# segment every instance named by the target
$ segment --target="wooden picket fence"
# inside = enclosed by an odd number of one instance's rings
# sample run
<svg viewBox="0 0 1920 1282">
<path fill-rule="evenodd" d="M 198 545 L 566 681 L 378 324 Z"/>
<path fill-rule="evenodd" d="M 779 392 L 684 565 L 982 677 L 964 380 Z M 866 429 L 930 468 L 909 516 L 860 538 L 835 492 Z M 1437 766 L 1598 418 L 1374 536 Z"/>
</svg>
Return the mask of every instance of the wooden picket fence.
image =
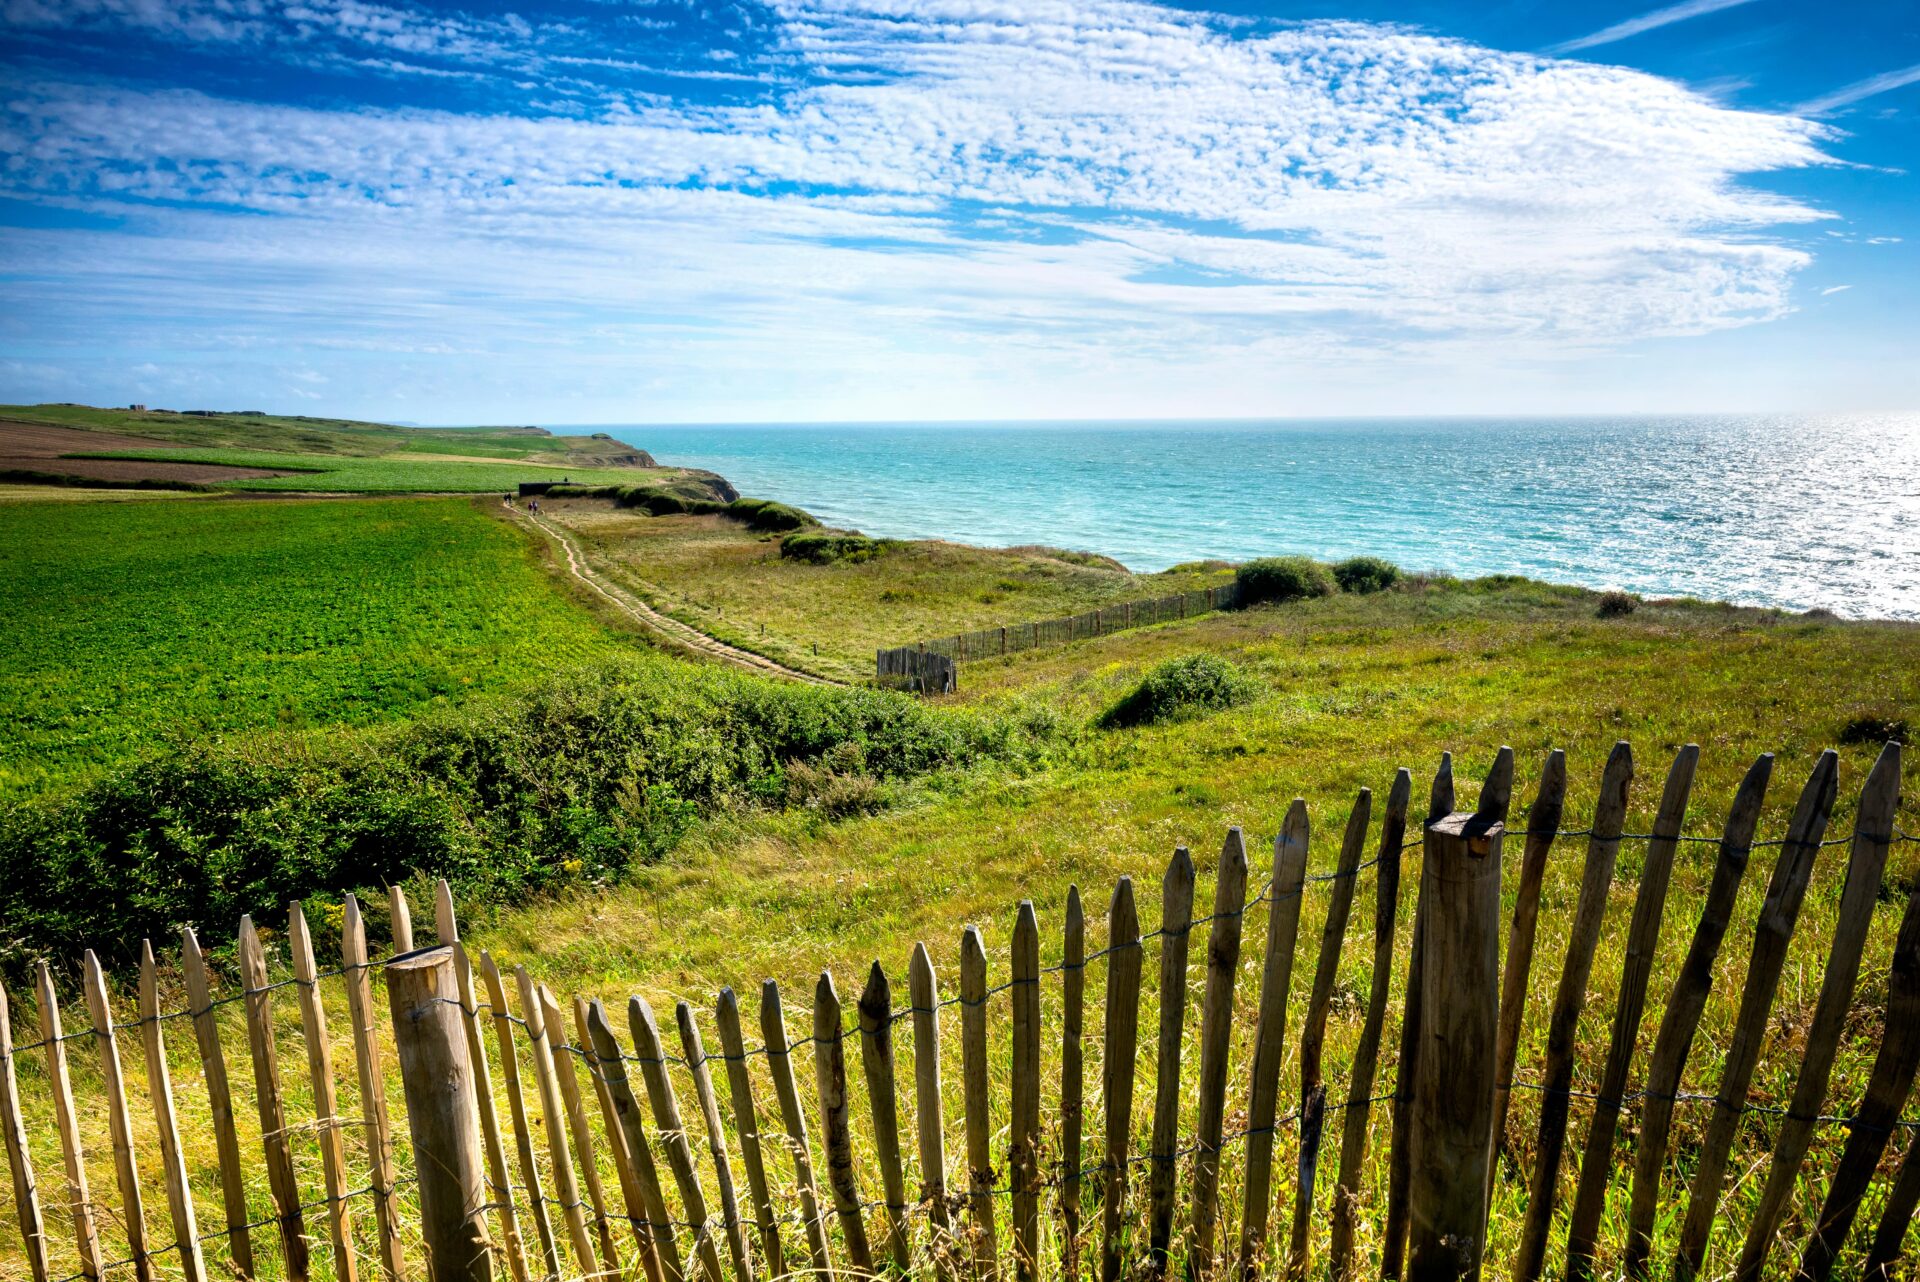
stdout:
<svg viewBox="0 0 1920 1282">
<path fill-rule="evenodd" d="M 1231 582 L 1217 586 L 1143 601 L 1123 602 L 1070 616 L 979 630 L 923 642 L 913 648 L 950 656 L 957 660 L 979 659 L 1009 654 L 1031 648 L 1093 638 L 1124 630 L 1177 620 L 1232 607 L 1238 602 L 1238 585 Z"/>
<path fill-rule="evenodd" d="M 907 690 L 921 694 L 943 695 L 957 691 L 957 664 L 951 655 L 913 647 L 900 647 L 876 652 L 876 682 L 882 687 Z"/>
<path fill-rule="evenodd" d="M 1566 759 L 1551 753 L 1524 826 L 1507 831 L 1514 754 L 1498 754 L 1471 813 L 1455 813 L 1452 767 L 1445 757 L 1410 840 L 1411 775 L 1395 776 L 1369 860 L 1373 794 L 1360 790 L 1331 872 L 1307 874 L 1308 808 L 1295 800 L 1276 835 L 1271 875 L 1255 891 L 1240 829 L 1224 840 L 1209 912 L 1196 916 L 1194 859 L 1181 848 L 1164 871 L 1160 925 L 1142 931 L 1129 878 L 1112 891 L 1104 946 L 1090 950 L 1079 891 L 1068 894 L 1057 962 L 1042 964 L 1042 926 L 1031 902 L 1020 904 L 1003 979 L 992 985 L 982 933 L 968 926 L 960 939 L 958 989 L 943 996 L 927 946 L 912 949 L 904 1006 L 878 961 L 849 1013 L 831 974 L 821 974 L 803 1035 L 792 1038 L 778 984 L 760 989 L 757 1044 L 749 1046 L 739 997 L 724 988 L 712 1006 L 715 1054 L 690 1003 L 674 1010 L 675 1052 L 646 1000 L 628 1002 L 627 1042 L 599 1000 L 561 1001 L 526 973 L 464 950 L 444 882 L 436 901 L 437 945 L 416 950 L 405 898 L 391 899 L 393 956 L 370 961 L 361 905 L 346 900 L 339 969 L 321 974 L 301 906 L 288 919 L 292 978 L 271 980 L 260 932 L 241 922 L 238 991 L 224 995 L 193 931 L 182 935 L 186 1010 L 161 1012 L 153 949 L 142 958 L 137 1019 L 115 1019 L 106 977 L 91 952 L 82 963 L 91 1028 L 65 1033 L 51 971 L 36 973 L 39 1040 L 14 1042 L 0 990 L 0 1108 L 23 1252 L 0 1270 L 39 1282 L 178 1276 L 487 1279 L 601 1277 L 750 1282 L 798 1273 L 1030 1279 L 1153 1275 L 1436 1278 L 1478 1277 L 1513 1091 L 1526 1087 L 1541 1101 L 1514 1279 L 1545 1273 L 1575 1098 L 1593 1103 L 1557 1271 L 1648 1275 L 1676 1103 L 1709 1104 L 1669 1276 L 1692 1279 L 1702 1267 L 1742 1115 L 1777 1113 L 1770 1164 L 1735 1277 L 1765 1275 L 1826 1098 L 1891 847 L 1920 840 L 1896 829 L 1901 750 L 1887 744 L 1862 788 L 1851 835 L 1827 837 L 1839 787 L 1836 754 L 1821 755 L 1779 840 L 1754 839 L 1773 764 L 1763 755 L 1743 779 L 1718 840 L 1682 833 L 1699 752 L 1689 744 L 1672 763 L 1650 832 L 1626 833 L 1632 756 L 1623 743 L 1608 758 L 1590 825 L 1565 831 Z M 1908 897 L 1889 974 L 1878 1055 L 1795 1276 L 1828 1278 L 1900 1119 L 1920 1063 L 1920 888 Z M 1835 930 L 1789 1108 L 1762 1110 L 1748 1101 L 1788 947 L 1820 850 L 1849 847 Z M 1777 851 L 1734 1024 L 1710 1098 L 1680 1087 L 1751 851 Z M 1537 1080 L 1515 1081 L 1546 861 L 1558 839 L 1585 837 L 1585 863 Z M 1574 1091 L 1575 1040 L 1620 847 L 1645 842 L 1608 1050 L 1595 1091 Z M 1645 1061 L 1638 1040 L 1674 857 L 1684 840 L 1716 843 L 1711 886 Z M 1329 1095 L 1327 1025 L 1357 882 L 1377 877 L 1370 984 L 1344 1091 Z M 217 1157 L 220 1206 L 195 1208 L 165 1042 L 174 1021 L 191 1024 Z M 112 1155 L 118 1203 L 91 1192 L 69 1049 L 96 1055 Z M 152 1233 L 120 1042 L 124 1032 L 140 1040 L 169 1228 Z M 1906 1150 L 1865 1257 L 1865 1276 L 1890 1275 L 1920 1194 L 1920 1138 Z M 1422 850 L 1392 1083 L 1378 1086 L 1394 974 L 1402 849 Z M 60 1150 L 54 1192 L 43 1195 L 19 1083 L 28 1058 L 41 1059 Z M 261 1162 L 245 1155 L 218 1008 L 242 1003 Z M 313 1127 L 293 1121 L 271 1006 L 288 986 L 298 1003 Z M 344 985 L 359 1103 L 343 1116 L 321 984 Z M 1265 908 L 1265 944 L 1251 1035 L 1236 1047 L 1234 1020 L 1244 926 Z M 1289 1016 L 1302 902 L 1308 890 L 1329 896 L 1303 1019 Z M 1596 1253 L 1608 1184 L 1632 1159 L 1622 1258 L 1604 1265 Z M 1387 1152 L 1383 1222 L 1364 1235 L 1358 1218 L 1370 1144 Z M 318 1150 L 323 1197 L 314 1198 L 289 1140 L 304 1133 Z M 957 1016 L 961 1091 L 952 1111 L 941 1054 Z M 1340 1131 L 1332 1195 L 1316 1198 L 1323 1134 Z M 1142 975 L 1150 945 L 1158 947 L 1157 1012 L 1143 1028 Z M 1298 1162 L 1275 1186 L 1275 1139 L 1297 1126 Z M 1281 1065 L 1298 1057 L 1298 1104 L 1281 1115 Z M 1089 971 L 1105 978 L 1101 1026 L 1087 1028 Z M 1189 979 L 1200 988 L 1196 1065 L 1187 1045 Z M 388 1089 L 403 1086 L 406 1127 L 390 1126 Z M 857 1054 L 866 1103 L 860 1136 L 850 1058 Z M 997 1045 L 1008 1047 L 1006 1098 L 996 1101 Z M 1151 1090 L 1151 1124 L 1136 1136 L 1136 1098 Z M 1311 1259 L 1317 1215 L 1327 1217 L 1325 1259 Z M 1614 1147 L 1628 1119 L 1638 1134 L 1617 1166 Z M 355 1227 L 354 1209 L 371 1203 L 374 1232 Z M 1520 839 L 1517 877 L 1504 858 L 1507 837 Z M 1503 885 L 1514 904 L 1501 957 Z M 1043 987 L 1057 993 L 1056 1020 L 1043 1021 Z M 357 1160 L 341 1141 L 348 1128 L 365 1135 Z M 1097 1088 L 1089 1091 L 1088 1040 L 1098 1048 Z M 793 1060 L 811 1048 L 813 1092 Z M 998 997 L 1009 1017 L 990 1038 Z M 1245 1090 L 1228 1099 L 1236 1059 Z"/>
</svg>

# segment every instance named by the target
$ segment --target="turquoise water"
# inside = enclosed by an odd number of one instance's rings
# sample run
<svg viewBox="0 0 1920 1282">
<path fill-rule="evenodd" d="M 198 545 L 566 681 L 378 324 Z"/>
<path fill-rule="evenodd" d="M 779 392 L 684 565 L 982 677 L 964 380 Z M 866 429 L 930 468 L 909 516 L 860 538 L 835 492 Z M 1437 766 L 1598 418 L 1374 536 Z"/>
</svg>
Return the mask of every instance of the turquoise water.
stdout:
<svg viewBox="0 0 1920 1282">
<path fill-rule="evenodd" d="M 1920 619 L 1920 414 L 1899 415 L 1031 424 L 648 426 L 608 429 L 667 463 L 712 468 L 747 493 L 802 505 L 828 523 L 885 536 L 950 539 L 985 545 L 1041 543 L 1106 553 L 1139 570 L 1193 560 L 1297 552 L 1324 558 L 1377 553 L 1411 569 L 1470 575 L 1514 573 L 1555 581 L 1862 616 Z"/>
</svg>

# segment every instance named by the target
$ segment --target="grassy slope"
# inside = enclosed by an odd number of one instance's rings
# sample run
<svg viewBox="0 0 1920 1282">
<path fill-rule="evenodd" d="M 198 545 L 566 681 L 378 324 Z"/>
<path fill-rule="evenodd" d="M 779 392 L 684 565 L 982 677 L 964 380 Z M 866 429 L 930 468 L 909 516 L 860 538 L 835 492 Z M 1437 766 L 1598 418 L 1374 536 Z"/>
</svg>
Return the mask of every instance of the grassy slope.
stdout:
<svg viewBox="0 0 1920 1282">
<path fill-rule="evenodd" d="M 1857 712 L 1913 718 L 1920 712 L 1920 628 L 1819 622 L 1702 606 L 1644 607 L 1630 619 L 1597 621 L 1589 593 L 1524 584 L 1445 586 L 1222 615 L 966 667 L 966 700 L 1039 699 L 1081 714 L 1106 706 L 1152 661 L 1202 648 L 1226 653 L 1253 669 L 1269 689 L 1257 703 L 1196 722 L 1090 736 L 1050 772 L 835 825 L 808 815 L 719 821 L 628 887 L 512 910 L 474 932 L 475 941 L 567 994 L 649 994 L 662 1014 L 676 995 L 709 1012 L 716 988 L 777 976 L 788 989 L 789 1024 L 804 1027 L 810 982 L 828 965 L 849 1004 L 870 958 L 884 959 L 900 993 L 910 942 L 925 938 L 950 994 L 962 922 L 986 931 L 991 982 L 1003 982 L 1015 899 L 1033 898 L 1043 921 L 1042 962 L 1058 958 L 1060 914 L 1070 882 L 1086 893 L 1090 949 L 1105 942 L 1104 907 L 1116 877 L 1133 875 L 1145 926 L 1159 920 L 1158 876 L 1174 843 L 1193 845 L 1206 905 L 1224 826 L 1244 825 L 1258 885 L 1271 865 L 1270 842 L 1289 797 L 1307 797 L 1315 824 L 1310 870 L 1329 870 L 1355 788 L 1369 785 L 1382 803 L 1396 765 L 1413 767 L 1417 811 L 1441 748 L 1455 751 L 1464 805 L 1499 743 L 1519 753 L 1516 810 L 1524 810 L 1548 747 L 1568 749 L 1571 783 L 1566 828 L 1587 824 L 1601 763 L 1616 737 L 1633 741 L 1638 761 L 1629 831 L 1644 831 L 1672 751 L 1689 739 L 1703 746 L 1688 832 L 1715 835 L 1739 775 L 1760 750 L 1780 754 L 1761 835 L 1777 836 L 1813 759 Z M 1091 588 L 1060 568 L 1038 568 L 1043 585 L 1011 601 L 979 601 L 1005 574 L 1003 555 L 942 549 L 851 567 L 781 567 L 753 537 L 702 518 L 638 518 L 647 541 L 621 539 L 635 575 L 710 596 L 729 618 L 761 616 L 789 638 L 864 663 L 869 633 L 893 639 L 908 607 L 920 633 L 1091 604 L 1088 590 L 1133 595 L 1138 583 Z M 1755 1099 L 1784 1103 L 1831 936 L 1846 848 L 1823 852 L 1776 1007 Z M 1535 1080 L 1585 843 L 1574 837 L 1557 844 L 1549 868 L 1519 1079 Z M 1762 848 L 1749 872 L 1685 1087 L 1713 1089 L 1773 852 Z M 1590 1088 L 1605 1049 L 1642 844 L 1624 847 L 1580 1036 L 1578 1086 Z M 1828 1111 L 1851 1109 L 1871 1063 L 1899 894 L 1881 904 Z M 1360 881 L 1329 1024 L 1328 1092 L 1341 1098 L 1366 992 L 1374 879 Z M 1641 1036 L 1648 1047 L 1707 884 L 1712 847 L 1682 846 Z M 1263 908 L 1249 918 L 1240 975 L 1228 1129 L 1238 1128 L 1264 924 Z M 171 1039 L 203 1216 L 218 1206 L 190 1038 Z M 1297 1030 L 1327 899 L 1317 886 L 1302 913 L 1290 1022 Z M 1497 1189 L 1491 1258 L 1501 1270 L 1518 1234 L 1519 1173 L 1509 1164 Z M 23 1090 L 44 1175 L 53 1144 L 38 1065 L 22 1060 Z M 1386 1115 L 1377 1109 L 1361 1219 L 1366 1235 L 1378 1231 Z M 1832 832 L 1844 833 L 1873 747 L 1844 747 L 1841 803 Z M 947 1020 L 949 1157 L 960 1151 L 958 1023 Z M 1845 1132 L 1823 1127 L 1807 1169 L 1820 1175 L 1798 1203 L 1810 1212 Z M 1099 1081 L 1098 1013 L 1105 971 L 1089 968 L 1089 1090 Z M 1006 1101 L 1006 1007 L 991 1007 L 996 1109 Z M 1046 1104 L 1052 1110 L 1059 988 L 1047 977 Z M 1324 1259 L 1324 1219 L 1339 1131 L 1335 1118 L 1324 1150 L 1315 1259 Z M 1526 1162 L 1538 1098 L 1516 1094 L 1511 1134 Z M 1742 1130 L 1736 1173 L 1763 1158 L 1771 1131 L 1757 1119 Z M 1895 848 L 1887 885 L 1905 888 L 1920 869 L 1920 845 Z M 1153 1071 L 1150 1053 L 1140 1058 L 1135 1147 L 1144 1145 Z M 862 1180 L 873 1184 L 864 1091 L 854 1089 Z M 235 1075 L 245 1146 L 257 1155 L 245 1071 Z M 295 1120 L 311 1117 L 301 1074 L 284 1072 Z M 1723 1226 L 1709 1268 L 1723 1272 L 1739 1243 Z M 1677 1142 L 1697 1142 L 1706 1114 L 1682 1109 Z M 1227 1149 L 1225 1200 L 1236 1206 L 1241 1149 Z M 300 1134 L 307 1193 L 318 1194 L 316 1150 Z M 1154 1028 L 1156 955 L 1146 968 L 1145 1036 Z M 1282 1109 L 1296 1102 L 1297 1055 L 1282 1068 Z M 92 1057 L 80 1056 L 77 1090 L 98 1099 Z M 1290 1173 L 1297 1143 L 1291 1128 L 1281 1134 L 1275 1163 Z M 1602 1258 L 1615 1256 L 1620 1215 L 1610 1209 Z M 85 1117 L 96 1158 L 106 1150 L 98 1111 Z M 243 1045 L 236 1007 L 227 1007 L 229 1056 Z M 1757 1181 L 1739 1183 L 1729 1213 L 1742 1217 Z M 1864 1226 L 1877 1217 L 1889 1170 L 1861 1212 Z M 1920 832 L 1911 782 L 1899 826 Z M 279 1003 L 283 1037 L 298 1035 L 293 1002 Z M 1411 897 L 1403 891 L 1399 959 L 1405 959 Z M 1681 1175 L 1670 1174 L 1663 1206 L 1682 1205 Z M 1189 1051 L 1200 1013 L 1197 987 L 1188 1003 Z M 1573 1144 L 1585 1137 L 1585 1105 L 1574 1109 Z M 111 1170 L 97 1166 L 95 1187 L 111 1189 Z M 137 1106 L 143 1153 L 154 1149 Z"/>
<path fill-rule="evenodd" d="M 1222 582 L 1230 573 L 1217 569 L 1178 570 L 1138 576 L 1108 564 L 1083 564 L 1040 551 L 983 549 L 936 542 L 911 543 L 866 562 L 819 565 L 780 558 L 778 537 L 757 536 L 739 524 L 710 516 L 647 517 L 594 501 L 554 501 L 542 509 L 584 539 L 594 565 L 648 598 L 652 604 L 716 636 L 797 666 L 846 679 L 870 679 L 874 650 L 968 630 L 1071 614 L 1109 603 L 1164 595 Z"/>
<path fill-rule="evenodd" d="M 524 536 L 467 500 L 393 499 L 349 503 L 225 501 L 0 505 L 0 701 L 0 797 L 68 780 L 176 734 L 378 721 L 473 691 L 496 689 L 560 662 L 588 658 L 624 643 L 552 592 Z"/>
<path fill-rule="evenodd" d="M 48 424 L 146 437 L 185 446 L 258 449 L 284 452 L 376 456 L 397 452 L 438 453 L 565 464 L 570 453 L 587 459 L 634 453 L 631 448 L 602 437 L 562 437 L 523 428 L 455 428 L 421 429 L 352 420 L 299 416 L 226 414 L 208 417 L 74 405 L 47 404 L 39 405 L 0 405 L 0 419 Z"/>
<path fill-rule="evenodd" d="M 824 964 L 849 995 L 875 956 L 900 980 L 912 940 L 927 939 L 942 977 L 953 980 L 962 922 L 986 931 L 992 982 L 1003 981 L 1015 899 L 1033 898 L 1044 922 L 1043 963 L 1058 957 L 1060 918 L 1070 882 L 1087 893 L 1090 949 L 1104 942 L 1104 908 L 1116 877 L 1133 875 L 1145 925 L 1158 920 L 1158 875 L 1175 843 L 1193 846 L 1206 904 L 1225 826 L 1245 826 L 1258 882 L 1271 865 L 1270 842 L 1290 796 L 1307 797 L 1316 826 L 1310 869 L 1330 870 L 1355 788 L 1368 785 L 1382 805 L 1396 765 L 1413 767 L 1418 809 L 1442 747 L 1456 752 L 1464 805 L 1501 742 L 1520 754 L 1516 806 L 1524 813 L 1548 747 L 1568 749 L 1571 783 L 1566 828 L 1586 826 L 1604 756 L 1618 737 L 1634 743 L 1638 761 L 1629 831 L 1645 831 L 1673 752 L 1689 739 L 1703 746 L 1688 832 L 1716 836 L 1738 778 L 1759 751 L 1779 754 L 1761 835 L 1777 837 L 1818 750 L 1834 743 L 1855 711 L 1920 712 L 1920 628 L 1824 623 L 1698 606 L 1647 608 L 1629 620 L 1595 620 L 1589 594 L 1526 585 L 1449 588 L 1248 611 L 968 668 L 963 684 L 990 699 L 1016 692 L 1085 712 L 1106 705 L 1153 659 L 1206 647 L 1234 655 L 1263 677 L 1271 692 L 1251 707 L 1161 729 L 1094 735 L 1072 761 L 1039 778 L 835 827 L 792 823 L 712 831 L 673 862 L 610 894 L 513 912 L 483 935 L 495 952 L 525 960 L 566 990 L 686 998 L 704 1007 L 722 983 L 744 992 L 768 975 L 802 993 Z M 1821 857 L 1777 1005 L 1755 1099 L 1785 1103 L 1832 934 L 1846 847 L 1834 846 Z M 1550 864 L 1519 1079 L 1537 1080 L 1550 1001 L 1577 892 L 1583 841 L 1563 838 Z M 1732 1019 L 1773 852 L 1762 848 L 1749 872 L 1685 1087 L 1711 1091 Z M 1604 1056 L 1643 843 L 1624 848 L 1581 1032 L 1578 1085 L 1591 1089 Z M 1849 1035 L 1834 1076 L 1834 1109 L 1854 1107 L 1871 1063 L 1901 894 L 1881 903 Z M 1339 976 L 1327 1060 L 1331 1095 L 1340 1098 L 1365 1002 L 1374 880 L 1360 885 Z M 1706 891 L 1714 847 L 1682 846 L 1641 1034 L 1647 1048 Z M 1249 924 L 1230 1100 L 1241 1104 L 1265 913 Z M 1316 889 L 1306 904 L 1296 959 L 1294 1022 L 1303 1007 L 1327 896 Z M 1511 1164 L 1496 1196 L 1494 1259 L 1515 1247 L 1524 1194 Z M 1877 745 L 1843 747 L 1842 799 L 1831 833 L 1847 833 L 1854 799 Z M 1538 1097 L 1517 1093 L 1511 1135 L 1529 1166 Z M 1887 885 L 1905 887 L 1920 873 L 1920 845 L 1896 846 Z M 1735 1170 L 1764 1155 L 1772 1131 L 1757 1120 L 1743 1129 Z M 1808 1167 L 1825 1179 L 1845 1132 L 1823 1128 Z M 1377 1230 L 1384 1170 L 1373 1162 L 1362 1220 Z M 1005 1090 L 1004 1010 L 995 1009 L 996 1099 Z M 1683 1109 L 1676 1142 L 1698 1142 L 1706 1113 Z M 1910 783 L 1900 826 L 1920 833 L 1920 809 Z M 1759 1190 L 1747 1180 L 1733 1193 L 1736 1216 Z M 1399 957 L 1409 947 L 1410 898 L 1403 898 Z M 1283 1070 L 1282 1101 L 1294 1098 L 1297 1062 Z M 1291 1171 L 1295 1138 L 1288 1133 L 1276 1161 Z M 1887 1188 L 1882 1180 L 1861 1217 L 1870 1223 Z M 1385 1143 L 1384 1115 L 1375 1118 L 1375 1159 Z M 1198 994 L 1189 1001 L 1189 1038 L 1198 1030 Z M 1042 1004 L 1057 1019 L 1058 991 L 1046 987 Z M 1685 1198 L 1676 1179 L 1665 1196 L 1676 1209 Z M 1719 1264 L 1738 1246 L 1722 1231 Z M 1098 1002 L 1103 975 L 1095 970 L 1088 1002 Z M 1571 1134 L 1584 1137 L 1584 1104 Z"/>
</svg>

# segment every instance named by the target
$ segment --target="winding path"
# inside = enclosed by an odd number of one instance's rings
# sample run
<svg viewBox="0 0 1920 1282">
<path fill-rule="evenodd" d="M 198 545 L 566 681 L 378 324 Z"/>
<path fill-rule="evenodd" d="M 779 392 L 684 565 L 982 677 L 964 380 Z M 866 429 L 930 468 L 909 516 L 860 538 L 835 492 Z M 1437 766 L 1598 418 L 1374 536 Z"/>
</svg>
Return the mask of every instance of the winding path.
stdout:
<svg viewBox="0 0 1920 1282">
<path fill-rule="evenodd" d="M 661 612 L 591 569 L 583 550 L 557 526 L 519 506 L 508 508 L 515 518 L 527 522 L 558 544 L 564 552 L 569 573 L 646 629 L 676 646 L 750 671 L 816 685 L 842 685 L 846 683 L 785 666 L 762 655 L 730 645 Z"/>
</svg>

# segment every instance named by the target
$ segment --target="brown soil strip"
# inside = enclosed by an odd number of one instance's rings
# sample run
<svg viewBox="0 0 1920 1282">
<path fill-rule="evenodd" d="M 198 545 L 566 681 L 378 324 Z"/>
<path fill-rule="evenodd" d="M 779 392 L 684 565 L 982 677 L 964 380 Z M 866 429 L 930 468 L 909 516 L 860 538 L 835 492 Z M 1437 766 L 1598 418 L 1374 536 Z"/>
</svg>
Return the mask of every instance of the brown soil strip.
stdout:
<svg viewBox="0 0 1920 1282">
<path fill-rule="evenodd" d="M 202 484 L 293 475 L 298 469 L 278 470 L 189 462 L 100 459 L 63 457 L 70 454 L 181 448 L 175 443 L 51 425 L 0 420 L 0 472 L 33 473 L 95 481 L 127 483 L 142 481 L 181 484 Z"/>
</svg>

